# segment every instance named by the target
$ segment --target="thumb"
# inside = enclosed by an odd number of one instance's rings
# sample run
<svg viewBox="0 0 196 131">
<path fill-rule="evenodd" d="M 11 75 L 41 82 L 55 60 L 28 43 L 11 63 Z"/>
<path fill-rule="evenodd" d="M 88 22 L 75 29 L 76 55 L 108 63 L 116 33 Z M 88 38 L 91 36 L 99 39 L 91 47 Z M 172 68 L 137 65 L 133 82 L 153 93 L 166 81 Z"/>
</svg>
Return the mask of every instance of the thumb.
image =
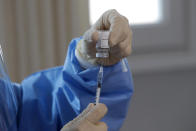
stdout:
<svg viewBox="0 0 196 131">
<path fill-rule="evenodd" d="M 90 110 L 87 114 L 86 119 L 91 122 L 96 124 L 98 122 L 104 117 L 108 110 L 105 104 L 100 103 L 96 105 L 91 109 L 93 110 Z"/>
</svg>

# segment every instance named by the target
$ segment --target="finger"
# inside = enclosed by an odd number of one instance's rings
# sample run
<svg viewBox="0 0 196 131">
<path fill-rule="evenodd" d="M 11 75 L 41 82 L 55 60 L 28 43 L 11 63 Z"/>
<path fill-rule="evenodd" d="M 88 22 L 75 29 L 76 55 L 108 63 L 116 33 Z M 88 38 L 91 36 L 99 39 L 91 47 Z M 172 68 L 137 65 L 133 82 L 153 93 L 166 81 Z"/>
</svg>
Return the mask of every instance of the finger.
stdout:
<svg viewBox="0 0 196 131">
<path fill-rule="evenodd" d="M 103 14 L 97 21 L 94 25 L 93 27 L 98 30 L 109 30 L 112 22 L 113 22 L 113 20 L 115 17 L 121 15 L 114 9 L 110 9 L 112 10 L 109 10 L 103 13 Z"/>
<path fill-rule="evenodd" d="M 96 125 L 97 129 L 99 129 L 99 131 L 107 131 L 108 129 L 108 127 L 106 123 L 102 122 L 98 122 Z"/>
<path fill-rule="evenodd" d="M 121 56 L 122 58 L 126 57 L 131 54 L 132 50 L 132 33 L 130 29 L 129 37 L 128 35 L 127 42 L 123 45 L 126 45 L 124 49 L 122 47 L 122 52 Z"/>
<path fill-rule="evenodd" d="M 110 54 L 110 55 L 115 56 L 119 58 L 125 57 L 129 55 L 131 51 L 131 38 L 127 38 L 127 39 L 113 47 L 112 49 L 111 47 Z"/>
<path fill-rule="evenodd" d="M 126 34 L 124 30 L 124 29 L 121 24 L 117 23 L 113 23 L 111 26 L 110 31 L 109 43 L 110 47 L 112 47 L 121 42 L 126 38 Z"/>
<path fill-rule="evenodd" d="M 103 122 L 99 122 L 96 124 L 91 123 L 91 122 L 87 120 L 85 121 L 84 121 L 78 125 L 78 128 L 77 126 L 76 130 L 83 131 L 88 131 L 86 130 L 91 131 L 107 131 L 108 129 L 108 128 L 107 124 Z"/>
<path fill-rule="evenodd" d="M 96 43 L 98 41 L 99 35 L 97 31 L 94 29 L 92 28 L 90 29 L 84 33 L 83 38 L 86 42 L 91 43 L 92 42 Z"/>
<path fill-rule="evenodd" d="M 90 110 L 87 114 L 87 115 L 86 119 L 91 122 L 94 123 L 96 123 L 102 119 L 107 112 L 107 108 L 105 104 L 100 103 L 96 105 L 93 107 L 94 108 Z"/>
<path fill-rule="evenodd" d="M 122 51 L 117 53 L 116 55 L 119 56 L 120 60 L 121 59 L 130 55 L 132 50 L 131 51 L 131 46 L 130 45 L 128 46 L 122 50 Z"/>
<path fill-rule="evenodd" d="M 132 50 L 131 46 L 129 46 L 126 48 L 125 49 L 121 54 L 121 58 L 123 58 L 129 56 L 131 54 Z"/>
<path fill-rule="evenodd" d="M 96 125 L 87 120 L 82 120 L 84 121 L 80 121 L 82 122 L 78 124 L 75 128 L 75 130 L 72 131 L 75 131 L 96 131 L 95 128 L 96 130 Z M 71 131 L 73 130 L 68 130 Z"/>
<path fill-rule="evenodd" d="M 128 40 L 127 38 L 125 41 L 124 39 L 124 41 L 119 43 L 110 49 L 111 55 L 116 55 L 117 53 L 122 52 L 126 47 L 127 49 L 128 44 L 127 46 Z"/>
<path fill-rule="evenodd" d="M 81 112 L 83 113 L 79 113 L 81 114 L 75 119 L 79 119 L 84 117 L 88 112 L 94 108 L 94 104 L 92 103 L 91 103 Z"/>
<path fill-rule="evenodd" d="M 110 33 L 111 31 L 109 40 L 110 46 L 111 47 L 112 47 L 121 42 L 125 40 L 128 36 L 130 32 L 129 30 L 130 30 L 128 22 L 121 16 L 115 18 L 113 23 L 111 24 L 110 31 Z"/>
<path fill-rule="evenodd" d="M 125 16 L 121 15 L 127 22 L 128 24 L 129 22 L 129 21 Z"/>
</svg>

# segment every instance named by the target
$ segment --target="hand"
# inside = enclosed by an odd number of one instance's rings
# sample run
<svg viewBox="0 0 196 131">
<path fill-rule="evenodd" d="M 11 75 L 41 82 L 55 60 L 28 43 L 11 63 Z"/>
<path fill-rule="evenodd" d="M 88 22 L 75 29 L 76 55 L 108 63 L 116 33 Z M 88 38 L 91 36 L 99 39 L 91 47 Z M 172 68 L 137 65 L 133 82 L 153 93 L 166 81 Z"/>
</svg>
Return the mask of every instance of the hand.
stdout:
<svg viewBox="0 0 196 131">
<path fill-rule="evenodd" d="M 104 116 L 107 112 L 107 108 L 104 104 L 98 103 L 100 104 L 95 105 L 91 103 L 92 104 L 89 104 L 87 108 L 77 117 L 73 120 L 64 126 L 61 130 L 62 131 L 107 131 L 107 126 L 104 122 L 100 122 L 100 121 Z"/>
<path fill-rule="evenodd" d="M 78 44 L 77 48 L 82 55 L 81 57 L 89 62 L 94 65 L 100 64 L 101 63 L 106 66 L 115 64 L 123 58 L 128 56 L 131 52 L 132 35 L 131 28 L 130 28 L 128 20 L 123 16 L 119 14 L 116 10 L 108 10 L 110 11 L 106 11 L 92 27 L 84 33 L 83 38 L 83 40 Z M 98 40 L 98 31 L 101 30 L 107 30 L 110 32 L 109 37 L 109 45 L 110 47 L 109 58 L 96 58 L 96 44 Z"/>
</svg>

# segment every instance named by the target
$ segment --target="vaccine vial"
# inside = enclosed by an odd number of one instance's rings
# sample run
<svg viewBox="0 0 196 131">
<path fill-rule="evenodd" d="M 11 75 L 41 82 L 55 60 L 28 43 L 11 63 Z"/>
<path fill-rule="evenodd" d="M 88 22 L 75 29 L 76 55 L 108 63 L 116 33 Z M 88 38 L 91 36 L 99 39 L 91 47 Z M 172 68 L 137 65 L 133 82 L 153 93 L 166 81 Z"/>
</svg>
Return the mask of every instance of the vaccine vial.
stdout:
<svg viewBox="0 0 196 131">
<path fill-rule="evenodd" d="M 109 45 L 108 41 L 109 37 L 109 31 L 99 31 L 98 34 L 99 34 L 99 38 L 97 43 L 96 45 L 96 49 L 97 53 L 96 51 L 96 57 L 99 58 L 105 58 L 109 57 Z"/>
</svg>

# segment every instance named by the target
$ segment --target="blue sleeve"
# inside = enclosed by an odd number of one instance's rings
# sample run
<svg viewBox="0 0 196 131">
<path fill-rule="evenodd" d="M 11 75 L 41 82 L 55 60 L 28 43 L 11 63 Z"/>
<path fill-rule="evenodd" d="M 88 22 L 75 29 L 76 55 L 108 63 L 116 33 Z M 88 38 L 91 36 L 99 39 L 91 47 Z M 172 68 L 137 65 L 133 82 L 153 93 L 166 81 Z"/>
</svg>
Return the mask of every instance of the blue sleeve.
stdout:
<svg viewBox="0 0 196 131">
<path fill-rule="evenodd" d="M 19 109 L 21 104 L 21 97 L 22 93 L 21 90 L 20 85 L 13 83 L 10 82 L 9 79 L 0 79 L 0 130 L 9 131 L 9 130 L 16 131 L 17 131 L 17 125 Z"/>
<path fill-rule="evenodd" d="M 108 112 L 106 116 L 105 116 L 103 120 L 107 123 L 109 127 L 109 131 L 118 131 L 120 128 L 126 116 L 129 105 L 129 102 L 133 93 L 133 84 L 131 72 L 129 68 L 127 72 L 122 72 L 122 67 L 121 62 L 118 63 L 112 66 L 106 67 L 104 67 L 104 73 L 103 84 L 100 98 L 100 102 L 106 104 L 108 108 Z M 78 97 L 80 101 L 81 109 L 82 110 L 89 104 L 87 103 L 91 103 L 95 101 L 95 97 L 97 85 L 97 75 L 99 68 L 100 67 L 95 67 L 84 70 L 85 69 L 81 68 L 76 58 L 75 53 L 75 49 L 77 44 L 80 39 L 81 38 L 76 38 L 78 39 L 73 40 L 69 46 L 69 48 L 66 61 L 65 62 L 63 70 L 63 71 L 65 77 L 68 73 L 70 75 L 72 80 L 67 79 L 67 81 L 71 81 L 75 84 L 72 84 L 76 94 Z M 129 67 L 127 61 L 125 62 L 127 66 L 128 67 Z"/>
</svg>

